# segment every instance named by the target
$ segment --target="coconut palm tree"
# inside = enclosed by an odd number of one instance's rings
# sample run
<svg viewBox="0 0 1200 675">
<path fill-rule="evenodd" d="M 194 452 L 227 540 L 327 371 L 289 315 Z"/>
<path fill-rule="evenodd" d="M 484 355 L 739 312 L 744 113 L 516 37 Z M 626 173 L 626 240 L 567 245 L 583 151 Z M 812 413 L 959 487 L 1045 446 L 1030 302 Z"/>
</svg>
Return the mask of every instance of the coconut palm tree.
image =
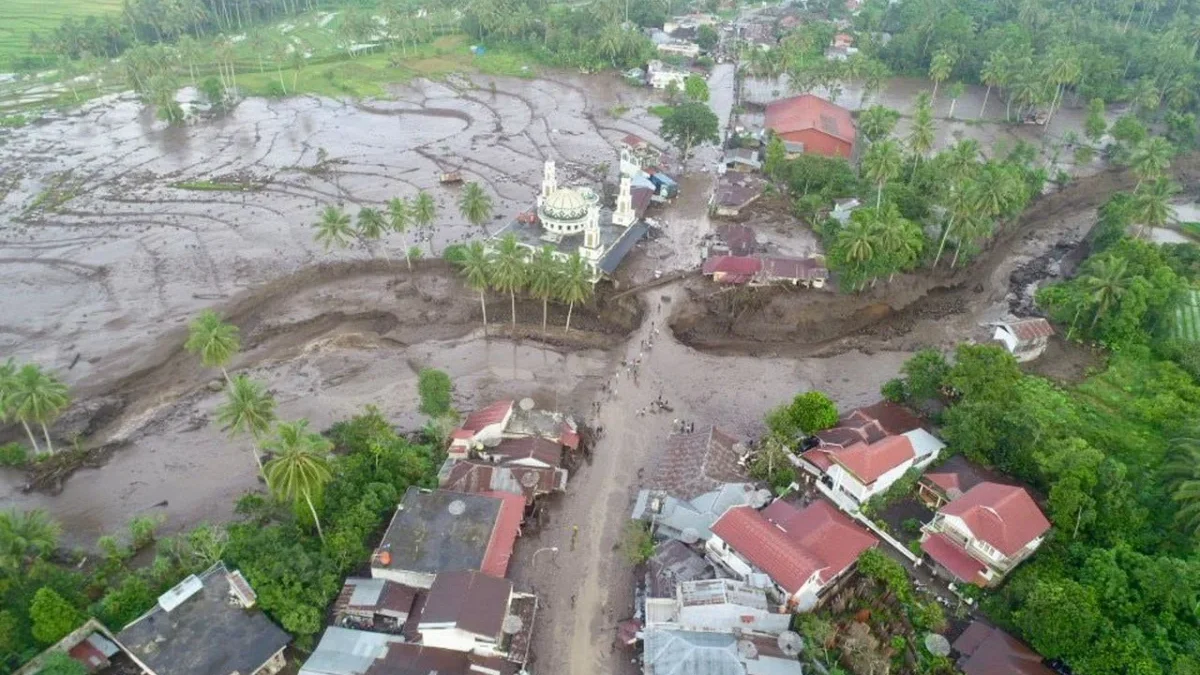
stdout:
<svg viewBox="0 0 1200 675">
<path fill-rule="evenodd" d="M 901 149 L 899 143 L 893 139 L 886 139 L 871 144 L 863 157 L 862 164 L 865 176 L 877 185 L 877 200 L 876 209 L 881 206 L 882 191 L 884 184 L 898 177 L 900 173 L 903 161 Z"/>
<path fill-rule="evenodd" d="M 354 229 L 351 224 L 350 217 L 338 207 L 328 205 L 321 213 L 320 218 L 314 226 L 316 229 L 315 240 L 323 245 L 326 251 L 335 246 L 342 248 L 347 246 L 354 236 Z"/>
<path fill-rule="evenodd" d="M 563 267 L 558 287 L 558 296 L 560 300 L 569 304 L 569 308 L 565 328 L 567 333 L 569 330 L 574 304 L 585 302 L 591 298 L 594 293 L 593 273 L 590 267 L 577 252 L 572 254 Z"/>
<path fill-rule="evenodd" d="M 203 366 L 211 368 L 219 368 L 227 382 L 231 380 L 225 368 L 240 349 L 239 331 L 237 327 L 227 323 L 214 310 L 204 309 L 188 326 L 189 336 L 183 347 L 186 351 L 199 357 Z"/>
<path fill-rule="evenodd" d="M 894 128 L 899 117 L 899 112 L 881 105 L 874 105 L 862 111 L 858 121 L 858 128 L 870 142 L 874 143 L 890 134 Z"/>
<path fill-rule="evenodd" d="M 1134 211 L 1139 224 L 1139 237 L 1144 233 L 1144 228 L 1162 227 L 1174 216 L 1174 210 L 1169 201 L 1180 191 L 1179 185 L 1165 177 L 1159 177 L 1151 182 L 1142 185 L 1134 192 Z"/>
<path fill-rule="evenodd" d="M 962 139 L 943 152 L 945 166 L 951 176 L 958 178 L 972 176 L 979 165 L 979 160 L 981 153 L 978 141 L 971 139 Z"/>
<path fill-rule="evenodd" d="M 433 238 L 433 226 L 436 220 L 437 214 L 436 204 L 431 195 L 424 191 L 420 191 L 412 205 L 411 212 L 413 221 L 419 229 L 425 232 L 427 239 L 430 255 L 434 255 Z"/>
<path fill-rule="evenodd" d="M 949 216 L 940 241 L 933 265 L 936 269 L 947 241 L 957 221 L 973 214 L 976 207 L 976 200 L 975 193 L 977 189 L 976 185 L 968 180 L 958 180 L 950 184 L 944 205 Z"/>
<path fill-rule="evenodd" d="M 496 249 L 492 267 L 491 284 L 497 291 L 510 293 L 511 319 L 515 331 L 515 292 L 525 287 L 527 278 L 526 261 L 527 257 L 525 251 L 518 242 L 515 235 L 511 233 L 501 239 Z"/>
<path fill-rule="evenodd" d="M 909 151 L 913 154 L 913 166 L 912 175 L 915 176 L 915 172 L 920 159 L 933 148 L 935 137 L 934 121 L 929 98 L 923 94 L 918 97 L 917 107 L 915 111 L 910 132 L 906 139 Z"/>
<path fill-rule="evenodd" d="M 976 213 L 972 213 L 959 220 L 957 243 L 951 264 L 951 268 L 955 267 L 962 251 L 969 246 L 974 247 L 992 233 L 993 221 Z"/>
<path fill-rule="evenodd" d="M 543 300 L 543 335 L 547 330 L 548 307 L 548 300 L 555 296 L 556 288 L 562 273 L 560 264 L 555 256 L 554 247 L 545 244 L 531 259 L 528 272 L 528 282 L 531 293 L 537 298 Z"/>
<path fill-rule="evenodd" d="M 49 517 L 45 511 L 38 509 L 26 511 L 19 511 L 14 508 L 0 513 L 0 569 L 15 572 L 25 567 L 33 561 L 53 551 L 57 546 L 62 530 L 60 525 Z"/>
<path fill-rule="evenodd" d="M 469 222 L 473 225 L 482 227 L 491 216 L 492 210 L 492 200 L 477 183 L 471 182 L 466 185 L 460 198 L 458 205 L 460 213 Z"/>
<path fill-rule="evenodd" d="M 308 420 L 303 419 L 290 423 L 281 422 L 276 425 L 275 436 L 263 442 L 262 448 L 276 455 L 264 466 L 271 492 L 278 498 L 288 500 L 297 506 L 302 502 L 306 504 L 313 518 L 320 539 L 324 542 L 323 534 L 314 502 L 315 497 L 318 501 L 325 485 L 333 478 L 327 456 L 332 447 L 332 443 L 316 433 L 308 431 Z"/>
<path fill-rule="evenodd" d="M 956 56 L 951 52 L 946 50 L 942 50 L 935 53 L 932 58 L 929 73 L 929 78 L 934 82 L 934 87 L 931 98 L 931 102 L 936 99 L 937 92 L 939 84 L 948 78 L 954 68 L 956 61 Z"/>
<path fill-rule="evenodd" d="M 1144 180 L 1161 176 L 1169 169 L 1173 150 L 1169 142 L 1165 138 L 1154 136 L 1143 140 L 1134 150 L 1130 159 L 1130 165 L 1138 178 L 1135 190 L 1139 188 Z"/>
<path fill-rule="evenodd" d="M 1000 85 L 1004 80 L 1004 76 L 1007 69 L 1007 57 L 1002 51 L 997 50 L 986 60 L 980 72 L 981 81 L 986 85 L 985 96 L 978 117 L 983 118 L 992 88 Z"/>
<path fill-rule="evenodd" d="M 388 224 L 379 210 L 371 207 L 365 207 L 360 209 L 357 215 L 358 235 L 367 241 L 375 241 L 380 240 L 388 228 Z M 390 259 L 387 254 L 385 244 L 384 249 L 384 257 L 390 264 Z"/>
<path fill-rule="evenodd" d="M 876 237 L 876 230 L 875 223 L 876 219 L 875 210 L 867 209 L 861 209 L 852 213 L 850 222 L 836 234 L 834 249 L 839 252 L 840 256 L 853 265 L 857 272 L 864 272 L 870 266 L 875 255 Z M 860 284 L 859 289 L 865 284 L 865 274 Z"/>
<path fill-rule="evenodd" d="M 1084 284 L 1088 291 L 1091 302 L 1097 307 L 1091 325 L 1093 329 L 1099 319 L 1118 303 L 1128 289 L 1127 263 L 1125 259 L 1110 255 L 1094 261 L 1088 274 L 1084 278 Z"/>
<path fill-rule="evenodd" d="M 492 258 L 481 242 L 473 241 L 465 247 L 462 257 L 459 261 L 461 271 L 469 288 L 479 291 L 485 332 L 487 328 L 486 299 L 486 291 L 491 286 L 492 268 Z"/>
<path fill-rule="evenodd" d="M 1161 470 L 1163 479 L 1168 489 L 1172 491 L 1183 483 L 1190 480 L 1200 480 L 1200 424 L 1196 424 L 1170 438 L 1168 453 Z"/>
<path fill-rule="evenodd" d="M 953 120 L 957 101 L 961 98 L 965 91 L 964 85 L 960 82 L 956 81 L 950 85 L 948 92 L 951 102 L 947 117 Z"/>
<path fill-rule="evenodd" d="M 30 423 L 40 424 L 48 453 L 53 454 L 54 450 L 47 426 L 56 419 L 68 405 L 70 401 L 68 388 L 56 377 L 43 371 L 40 366 L 33 364 L 23 365 L 12 377 L 11 384 L 12 391 L 8 401 L 9 415 L 20 421 L 32 443 L 34 438 L 30 428 Z M 34 447 L 36 453 L 37 447 L 35 442 Z"/>
<path fill-rule="evenodd" d="M 387 209 L 388 218 L 386 227 L 390 230 L 403 236 L 406 262 L 407 267 L 411 271 L 412 267 L 407 234 L 412 217 L 412 209 L 408 201 L 398 197 L 388 200 Z"/>
<path fill-rule="evenodd" d="M 897 206 L 890 203 L 888 207 L 876 210 L 874 238 L 880 258 L 887 264 L 889 284 L 894 276 L 895 272 L 910 269 L 918 260 L 924 244 L 924 236 L 921 227 L 901 215 Z"/>
<path fill-rule="evenodd" d="M 0 365 L 0 423 L 5 423 L 9 421 L 11 410 L 11 398 L 15 390 L 15 377 L 17 369 L 15 362 L 11 357 L 7 361 Z M 34 441 L 33 446 L 34 453 L 37 453 L 37 447 Z M 30 439 L 32 443 L 34 440 L 31 435 Z"/>
<path fill-rule="evenodd" d="M 275 410 L 276 402 L 262 384 L 249 378 L 243 373 L 235 377 L 226 390 L 226 401 L 217 408 L 216 412 L 218 421 L 227 428 L 232 437 L 247 433 L 251 435 L 254 441 L 251 448 L 252 454 L 260 473 L 266 480 L 266 475 L 257 446 L 276 418 Z"/>
<path fill-rule="evenodd" d="M 1023 186 L 1018 175 L 1013 168 L 995 164 L 987 164 L 981 170 L 974 185 L 973 195 L 977 212 L 993 217 L 999 217 L 1009 212 L 1016 204 Z"/>
</svg>

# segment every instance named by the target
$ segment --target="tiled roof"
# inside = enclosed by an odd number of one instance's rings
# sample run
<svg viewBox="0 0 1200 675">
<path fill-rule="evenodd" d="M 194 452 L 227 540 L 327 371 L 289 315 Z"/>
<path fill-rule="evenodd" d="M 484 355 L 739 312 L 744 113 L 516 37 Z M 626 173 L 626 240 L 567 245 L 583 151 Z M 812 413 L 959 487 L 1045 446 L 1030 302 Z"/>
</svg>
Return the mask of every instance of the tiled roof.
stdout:
<svg viewBox="0 0 1200 675">
<path fill-rule="evenodd" d="M 890 471 L 915 458 L 915 452 L 911 442 L 906 436 L 891 436 L 872 444 L 857 443 L 833 454 L 834 461 L 846 468 L 864 484 L 868 485 L 873 483 L 886 472 Z"/>
<path fill-rule="evenodd" d="M 520 528 L 524 515 L 525 500 L 523 496 L 498 492 L 482 493 L 502 501 L 480 568 L 483 573 L 498 577 L 505 577 L 516 539 L 520 533 Z"/>
<path fill-rule="evenodd" d="M 937 487 L 950 499 L 956 499 L 964 493 L 979 484 L 987 480 L 985 470 L 974 465 L 959 454 L 951 457 L 935 469 L 931 469 L 922 476 L 922 480 Z"/>
<path fill-rule="evenodd" d="M 653 490 L 660 490 L 680 499 L 690 500 L 717 489 L 723 484 L 745 482 L 745 475 L 738 463 L 738 455 L 734 450 L 735 438 L 714 427 L 710 427 L 691 434 L 673 434 L 668 437 L 664 454 L 657 464 L 654 474 L 646 487 Z"/>
<path fill-rule="evenodd" d="M 499 458 L 505 462 L 510 462 L 525 459 L 532 459 L 553 467 L 557 467 L 561 464 L 562 456 L 562 446 L 557 442 L 538 437 L 527 436 L 520 438 L 506 438 L 493 448 L 486 451 L 489 455 Z"/>
<path fill-rule="evenodd" d="M 1042 664 L 1043 658 L 1018 640 L 1000 629 L 987 625 L 980 621 L 974 621 L 953 644 L 953 648 L 962 655 L 956 665 L 966 675 L 993 675 L 1002 673 L 1006 675 L 1053 675 L 1054 671 Z"/>
<path fill-rule="evenodd" d="M 861 552 L 878 544 L 878 540 L 852 523 L 848 517 L 826 502 L 818 501 L 799 511 L 788 503 L 777 500 L 761 513 L 748 506 L 732 507 L 713 526 L 712 531 L 754 566 L 767 574 L 780 586 L 790 593 L 795 593 L 817 571 L 822 584 L 836 576 L 853 564 Z"/>
<path fill-rule="evenodd" d="M 1020 487 L 984 482 L 970 489 L 960 497 L 942 508 L 940 513 L 961 518 L 970 529 L 974 536 L 999 550 L 1007 556 L 1012 556 L 1049 529 L 1050 524 L 1028 493 Z"/>
<path fill-rule="evenodd" d="M 921 542 L 921 549 L 934 560 L 953 574 L 962 581 L 979 585 L 986 585 L 986 580 L 982 575 L 986 572 L 986 567 L 945 535 L 940 533 L 931 535 Z"/>
<path fill-rule="evenodd" d="M 1045 318 L 1032 318 L 1023 320 L 1010 322 L 1005 324 L 1014 335 L 1022 342 L 1031 341 L 1038 338 L 1050 336 L 1054 334 L 1054 330 L 1051 324 Z"/>
<path fill-rule="evenodd" d="M 783 134 L 811 129 L 818 130 L 840 140 L 853 143 L 856 135 L 855 128 L 849 111 L 831 102 L 811 94 L 804 94 L 772 102 L 767 106 L 765 116 L 765 126 L 779 134 Z"/>
<path fill-rule="evenodd" d="M 493 403 L 484 408 L 474 411 L 468 415 L 460 428 L 476 434 L 486 427 L 502 422 L 512 409 L 513 400 L 502 400 Z"/>
</svg>

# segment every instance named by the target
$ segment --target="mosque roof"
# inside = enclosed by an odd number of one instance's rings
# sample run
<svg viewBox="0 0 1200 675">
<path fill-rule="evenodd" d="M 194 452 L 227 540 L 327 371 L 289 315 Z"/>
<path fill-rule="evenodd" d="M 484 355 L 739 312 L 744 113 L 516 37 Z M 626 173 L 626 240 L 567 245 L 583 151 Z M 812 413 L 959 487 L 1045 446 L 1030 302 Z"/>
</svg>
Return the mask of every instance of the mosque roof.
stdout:
<svg viewBox="0 0 1200 675">
<path fill-rule="evenodd" d="M 543 202 L 541 209 L 545 214 L 555 219 L 572 220 L 585 217 L 589 206 L 589 201 L 582 191 L 566 187 L 559 187 L 553 191 Z"/>
</svg>

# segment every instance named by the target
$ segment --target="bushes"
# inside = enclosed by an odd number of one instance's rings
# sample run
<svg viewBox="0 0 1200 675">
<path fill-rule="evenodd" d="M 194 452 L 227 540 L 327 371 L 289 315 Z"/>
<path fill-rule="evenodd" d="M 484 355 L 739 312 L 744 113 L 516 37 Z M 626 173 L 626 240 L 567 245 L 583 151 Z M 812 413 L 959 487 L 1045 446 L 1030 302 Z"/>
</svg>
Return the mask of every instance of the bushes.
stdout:
<svg viewBox="0 0 1200 675">
<path fill-rule="evenodd" d="M 420 399 L 419 411 L 431 417 L 440 417 L 447 414 L 451 409 L 451 396 L 452 384 L 450 378 L 444 371 L 428 368 L 424 368 L 419 372 L 418 381 L 418 391 Z"/>
<path fill-rule="evenodd" d="M 838 420 L 838 414 L 836 406 L 826 394 L 816 391 L 811 391 L 796 395 L 790 404 L 776 408 L 769 413 L 766 420 L 767 426 L 776 437 L 783 441 L 787 442 L 801 436 L 809 435 L 836 425 Z"/>
<path fill-rule="evenodd" d="M 29 459 L 27 451 L 23 445 L 14 442 L 0 445 L 0 466 L 17 467 L 22 467 L 26 465 Z"/>
<path fill-rule="evenodd" d="M 29 610 L 33 637 L 45 645 L 50 645 L 58 641 L 84 622 L 83 616 L 66 600 L 51 588 L 42 586 L 35 594 Z"/>
<path fill-rule="evenodd" d="M 645 563 L 654 553 L 655 544 L 651 535 L 649 524 L 642 521 L 627 521 L 624 532 L 621 547 L 626 558 L 630 563 L 635 565 Z"/>
</svg>

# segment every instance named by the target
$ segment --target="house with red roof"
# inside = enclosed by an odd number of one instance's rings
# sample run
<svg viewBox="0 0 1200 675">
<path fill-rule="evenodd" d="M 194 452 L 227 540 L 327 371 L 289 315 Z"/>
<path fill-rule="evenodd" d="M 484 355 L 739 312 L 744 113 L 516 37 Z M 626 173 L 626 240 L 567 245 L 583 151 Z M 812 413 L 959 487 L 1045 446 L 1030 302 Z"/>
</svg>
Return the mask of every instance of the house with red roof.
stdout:
<svg viewBox="0 0 1200 675">
<path fill-rule="evenodd" d="M 937 568 L 962 581 L 986 587 L 998 584 L 1006 574 L 1031 555 L 1043 542 L 1051 525 L 1027 491 L 1020 487 L 984 481 L 974 486 L 939 510 L 932 521 L 922 528 L 921 548 Z"/>
<path fill-rule="evenodd" d="M 859 504 L 885 491 L 910 469 L 923 467 L 934 461 L 945 445 L 922 426 L 920 420 L 895 404 L 883 403 L 853 411 L 840 420 L 838 426 L 816 433 L 817 445 L 802 453 L 799 460 L 800 467 L 818 478 L 836 493 L 847 496 Z"/>
<path fill-rule="evenodd" d="M 802 509 L 783 501 L 777 500 L 761 511 L 747 505 L 731 507 L 712 526 L 713 535 L 705 542 L 706 555 L 712 562 L 741 580 L 762 586 L 764 581 L 778 601 L 797 611 L 808 611 L 815 607 L 836 582 L 850 572 L 862 552 L 877 545 L 880 541 L 828 502 L 817 501 Z"/>
<path fill-rule="evenodd" d="M 451 432 L 451 440 L 449 451 L 450 457 L 465 458 L 473 447 L 499 441 L 513 413 L 514 401 L 510 399 L 497 401 L 468 415 L 461 426 Z"/>
<path fill-rule="evenodd" d="M 814 153 L 829 157 L 850 158 L 855 144 L 856 130 L 850 111 L 810 93 L 770 102 L 765 111 L 765 126 L 773 131 L 783 142 L 790 153 Z"/>
</svg>

